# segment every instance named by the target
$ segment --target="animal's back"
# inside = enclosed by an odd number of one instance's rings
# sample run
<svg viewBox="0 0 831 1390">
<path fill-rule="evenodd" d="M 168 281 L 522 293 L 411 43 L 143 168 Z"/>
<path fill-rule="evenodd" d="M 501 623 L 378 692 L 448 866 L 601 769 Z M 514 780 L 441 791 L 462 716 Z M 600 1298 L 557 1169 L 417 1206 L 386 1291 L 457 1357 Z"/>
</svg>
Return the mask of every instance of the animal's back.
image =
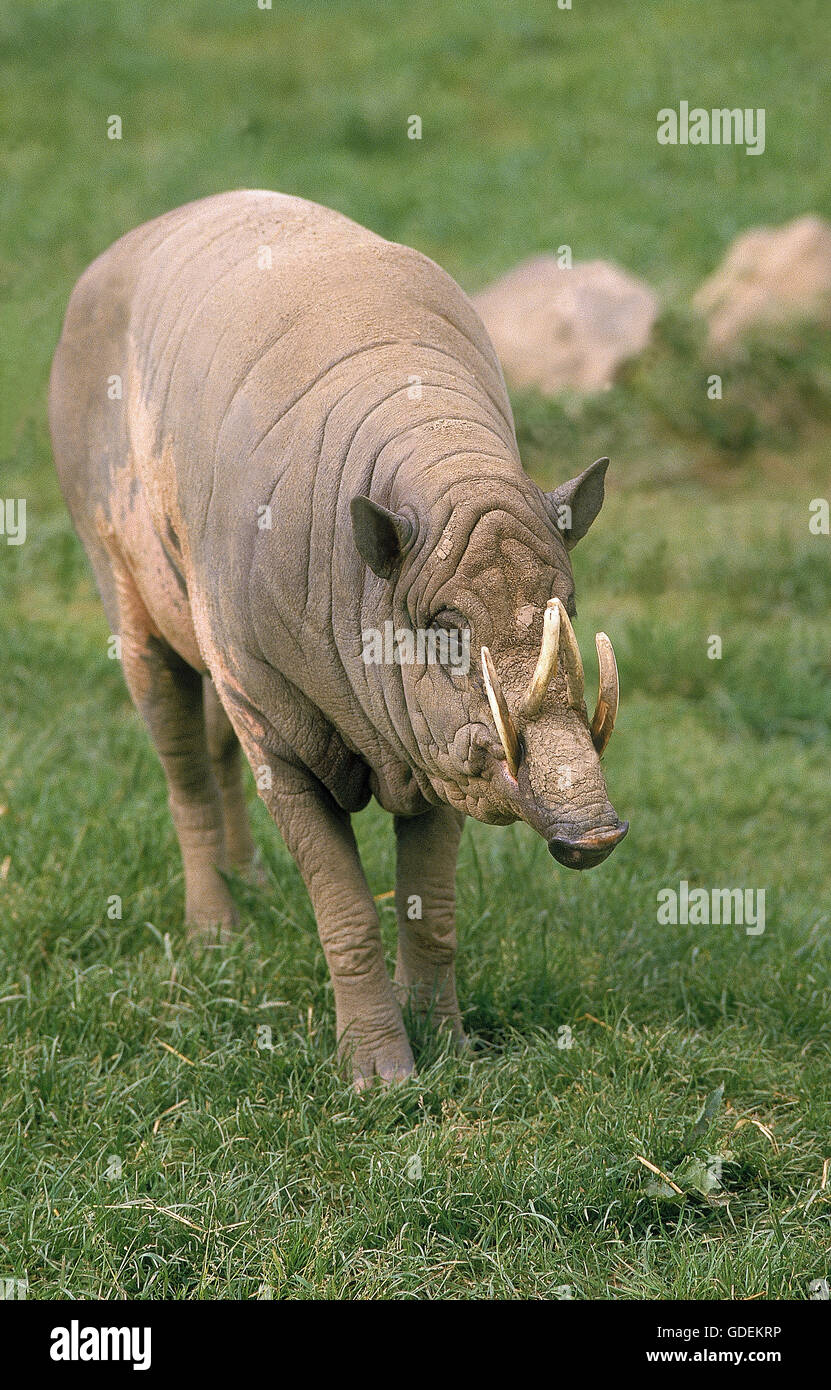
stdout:
<svg viewBox="0 0 831 1390">
<path fill-rule="evenodd" d="M 299 198 L 263 191 L 240 191 L 214 196 L 179 208 L 126 234 L 88 268 L 73 292 L 52 371 L 50 413 L 56 461 L 67 504 L 92 560 L 113 631 L 117 622 L 105 533 L 113 533 L 160 630 L 188 661 L 199 658 L 187 608 L 220 554 L 225 565 L 247 566 L 257 506 L 282 488 L 280 516 L 300 573 L 310 570 L 302 554 L 313 528 L 312 492 L 319 509 L 337 494 L 346 446 L 334 452 L 321 477 L 320 436 L 329 417 L 347 440 L 378 395 L 383 408 L 390 369 L 400 386 L 423 368 L 415 353 L 428 353 L 427 365 L 442 372 L 477 371 L 500 416 L 511 419 L 496 358 L 472 306 L 449 276 L 420 253 L 385 240 L 336 212 Z M 229 537 L 238 537 L 245 553 L 229 554 Z M 343 396 L 355 403 L 333 412 Z"/>
<path fill-rule="evenodd" d="M 173 210 L 127 233 L 97 258 L 80 277 L 71 295 L 50 378 L 49 413 L 56 467 L 70 514 L 89 554 L 112 630 L 120 630 L 109 546 L 114 536 L 163 632 L 184 657 L 199 664 L 182 583 L 164 536 L 171 509 L 178 512 L 179 472 L 187 471 L 198 495 L 201 483 L 210 489 L 216 437 L 240 383 L 269 343 L 278 341 L 286 325 L 314 303 L 314 264 L 357 245 L 381 240 L 335 212 L 304 200 L 269 192 L 242 191 L 212 196 Z M 165 456 L 165 441 L 181 440 L 181 457 Z M 280 383 L 272 393 L 279 409 Z"/>
<path fill-rule="evenodd" d="M 140 428 L 138 401 L 152 410 L 159 405 L 159 387 L 168 399 L 177 382 L 209 370 L 223 339 L 222 361 L 262 349 L 270 327 L 302 299 L 312 266 L 335 247 L 344 250 L 358 242 L 388 244 L 339 214 L 308 201 L 274 193 L 243 190 L 209 197 L 168 212 L 120 237 L 85 270 L 72 291 L 53 364 L 50 385 L 50 420 L 56 445 L 56 465 L 74 515 L 81 500 L 77 493 L 100 479 L 101 443 L 116 451 L 108 462 L 117 466 L 131 430 Z M 115 376 L 136 392 L 126 411 L 110 409 L 113 388 L 107 384 Z"/>
</svg>

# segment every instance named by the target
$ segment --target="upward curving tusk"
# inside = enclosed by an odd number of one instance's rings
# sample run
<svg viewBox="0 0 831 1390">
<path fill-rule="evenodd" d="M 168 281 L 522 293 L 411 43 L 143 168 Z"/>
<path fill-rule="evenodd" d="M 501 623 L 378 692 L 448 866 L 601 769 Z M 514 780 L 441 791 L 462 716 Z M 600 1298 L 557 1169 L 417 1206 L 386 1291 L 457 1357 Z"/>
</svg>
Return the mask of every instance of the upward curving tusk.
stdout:
<svg viewBox="0 0 831 1390">
<path fill-rule="evenodd" d="M 617 715 L 619 700 L 619 679 L 615 656 L 611 642 L 606 633 L 598 632 L 595 639 L 599 668 L 599 682 L 597 704 L 591 724 L 591 735 L 598 757 L 602 755 L 610 739 Z"/>
<path fill-rule="evenodd" d="M 520 760 L 519 740 L 488 648 L 483 646 L 481 650 L 482 671 L 486 693 L 494 722 L 504 750 L 511 775 L 516 778 Z"/>
<path fill-rule="evenodd" d="M 560 613 L 561 605 L 559 599 L 551 599 L 546 606 L 543 622 L 543 632 L 540 652 L 535 669 L 527 689 L 520 702 L 518 713 L 527 718 L 532 718 L 538 713 L 550 683 L 555 678 L 557 670 L 560 638 L 561 618 Z"/>
<path fill-rule="evenodd" d="M 584 674 L 582 660 L 576 636 L 570 620 L 565 608 L 559 600 L 555 600 L 559 605 L 561 620 L 561 635 L 569 703 L 573 707 L 578 707 L 582 704 L 584 691 Z"/>
</svg>

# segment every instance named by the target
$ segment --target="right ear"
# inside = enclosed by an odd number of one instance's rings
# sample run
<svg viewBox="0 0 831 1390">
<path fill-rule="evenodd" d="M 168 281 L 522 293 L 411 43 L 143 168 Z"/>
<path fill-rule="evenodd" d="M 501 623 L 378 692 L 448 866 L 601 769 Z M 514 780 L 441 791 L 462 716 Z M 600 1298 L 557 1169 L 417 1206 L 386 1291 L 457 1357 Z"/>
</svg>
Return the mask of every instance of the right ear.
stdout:
<svg viewBox="0 0 831 1390">
<path fill-rule="evenodd" d="M 391 578 L 399 566 L 405 551 L 415 535 L 415 527 L 407 517 L 391 512 L 362 494 L 351 499 L 350 508 L 354 540 L 359 554 L 370 569 L 378 576 L 387 579 Z"/>
<path fill-rule="evenodd" d="M 600 511 L 604 498 L 604 481 L 609 462 L 609 457 L 603 457 L 594 462 L 578 476 L 562 484 L 555 490 L 544 494 L 549 511 L 562 534 L 567 548 L 571 550 L 586 533 Z"/>
</svg>

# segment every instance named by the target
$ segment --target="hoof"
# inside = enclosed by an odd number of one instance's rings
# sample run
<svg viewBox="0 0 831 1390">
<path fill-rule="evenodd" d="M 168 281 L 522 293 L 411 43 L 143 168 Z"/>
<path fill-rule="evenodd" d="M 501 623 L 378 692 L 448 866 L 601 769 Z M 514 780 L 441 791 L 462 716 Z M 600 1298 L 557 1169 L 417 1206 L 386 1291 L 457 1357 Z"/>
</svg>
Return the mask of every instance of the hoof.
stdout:
<svg viewBox="0 0 831 1390">
<path fill-rule="evenodd" d="M 228 944 L 233 938 L 233 923 L 217 923 L 205 924 L 188 922 L 186 926 L 186 944 L 192 949 L 196 950 L 213 948 Z"/>
<path fill-rule="evenodd" d="M 353 1067 L 353 1084 L 356 1092 L 362 1093 L 376 1086 L 386 1089 L 394 1085 L 401 1084 L 417 1074 L 413 1060 L 408 1063 L 398 1059 L 381 1059 L 374 1064 L 374 1070 L 370 1073 L 358 1067 Z"/>
<path fill-rule="evenodd" d="M 251 859 L 246 863 L 235 866 L 236 870 L 246 883 L 253 889 L 264 890 L 270 886 L 271 880 L 259 850 L 256 850 Z"/>
<path fill-rule="evenodd" d="M 238 922 L 237 915 L 229 896 L 228 903 L 219 908 L 215 904 L 199 910 L 186 911 L 186 940 L 188 945 L 195 948 L 211 947 L 226 944 L 231 940 Z"/>
<path fill-rule="evenodd" d="M 384 1088 L 402 1083 L 415 1073 L 414 1058 L 406 1035 L 402 1033 L 400 1037 L 389 1039 L 373 1047 L 360 1045 L 351 1049 L 345 1048 L 341 1050 L 342 1060 L 351 1065 L 353 1083 L 356 1091 L 363 1092 L 377 1085 Z"/>
</svg>

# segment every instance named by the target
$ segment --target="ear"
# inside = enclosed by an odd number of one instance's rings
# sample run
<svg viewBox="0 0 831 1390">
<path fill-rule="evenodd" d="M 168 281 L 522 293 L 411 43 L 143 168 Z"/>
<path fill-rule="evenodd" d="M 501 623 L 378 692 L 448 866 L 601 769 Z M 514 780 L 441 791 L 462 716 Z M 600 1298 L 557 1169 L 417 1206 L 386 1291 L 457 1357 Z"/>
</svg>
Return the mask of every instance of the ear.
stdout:
<svg viewBox="0 0 831 1390">
<path fill-rule="evenodd" d="M 550 512 L 556 525 L 562 533 L 567 548 L 572 549 L 586 533 L 600 511 L 604 498 L 604 481 L 609 459 L 605 457 L 597 460 L 579 475 L 544 495 Z"/>
<path fill-rule="evenodd" d="M 371 570 L 380 577 L 387 579 L 394 574 L 400 563 L 406 548 L 415 535 L 415 527 L 407 517 L 390 511 L 366 497 L 360 495 L 353 498 L 350 504 L 354 540 L 359 554 Z"/>
</svg>

